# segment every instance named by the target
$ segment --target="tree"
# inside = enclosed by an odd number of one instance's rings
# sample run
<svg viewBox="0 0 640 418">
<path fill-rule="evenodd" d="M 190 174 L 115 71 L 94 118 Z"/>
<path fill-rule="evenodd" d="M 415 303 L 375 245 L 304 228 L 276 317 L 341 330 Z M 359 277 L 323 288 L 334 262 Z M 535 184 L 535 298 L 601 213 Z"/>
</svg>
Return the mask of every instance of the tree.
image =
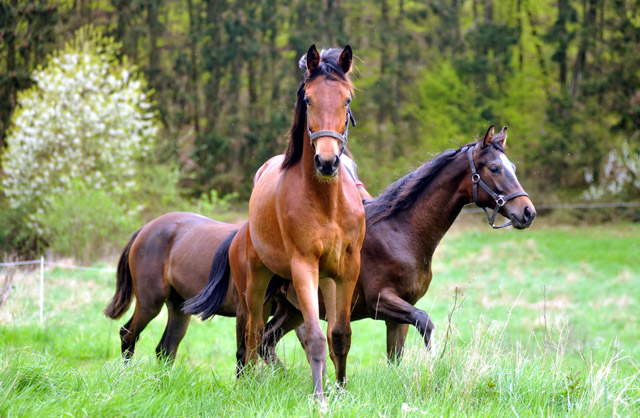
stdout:
<svg viewBox="0 0 640 418">
<path fill-rule="evenodd" d="M 121 203 L 127 194 L 136 188 L 137 162 L 151 152 L 157 130 L 154 114 L 150 110 L 152 103 L 144 91 L 145 83 L 126 59 L 119 60 L 119 44 L 91 27 L 84 27 L 77 31 L 75 38 L 62 49 L 50 56 L 46 66 L 37 69 L 32 73 L 33 86 L 18 95 L 18 104 L 7 139 L 8 146 L 3 155 L 2 164 L 5 176 L 2 180 L 2 189 L 13 209 L 18 209 L 25 214 L 28 224 L 38 233 L 44 232 L 38 219 L 55 197 L 66 193 L 79 182 L 90 189 L 101 189 Z"/>
<path fill-rule="evenodd" d="M 4 56 L 4 60 L 0 61 L 0 152 L 5 146 L 5 135 L 11 115 L 17 103 L 17 92 L 28 87 L 30 83 L 30 73 L 40 62 L 52 46 L 55 36 L 55 26 L 58 20 L 58 7 L 54 4 L 49 4 L 45 1 L 36 2 L 21 0 L 0 1 L 0 56 Z"/>
</svg>

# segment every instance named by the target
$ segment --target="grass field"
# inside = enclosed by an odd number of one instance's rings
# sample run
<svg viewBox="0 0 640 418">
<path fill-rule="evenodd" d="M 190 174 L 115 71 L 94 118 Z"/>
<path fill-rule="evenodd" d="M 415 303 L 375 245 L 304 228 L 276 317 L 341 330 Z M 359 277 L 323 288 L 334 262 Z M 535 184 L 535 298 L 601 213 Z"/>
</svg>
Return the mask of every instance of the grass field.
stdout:
<svg viewBox="0 0 640 418">
<path fill-rule="evenodd" d="M 120 362 L 117 330 L 124 321 L 109 321 L 100 313 L 114 291 L 114 273 L 52 269 L 46 271 L 46 326 L 38 325 L 38 274 L 21 274 L 9 302 L 0 312 L 0 417 L 29 416 L 344 416 L 351 417 L 444 416 L 640 416 L 640 224 L 614 224 L 568 227 L 546 225 L 543 220 L 527 231 L 492 231 L 475 216 L 456 224 L 443 241 L 434 258 L 434 278 L 430 290 L 418 305 L 430 313 L 436 326 L 433 349 L 427 353 L 413 328 L 408 335 L 409 347 L 401 364 L 390 366 L 385 361 L 385 334 L 383 322 L 367 320 L 354 323 L 346 390 L 339 390 L 329 382 L 327 404 L 317 404 L 308 395 L 311 391 L 310 372 L 302 350 L 293 335 L 286 336 L 278 350 L 288 369 L 261 368 L 237 382 L 234 377 L 234 319 L 220 318 L 204 323 L 194 319 L 174 365 L 157 365 L 153 351 L 162 334 L 166 317 L 164 312 L 143 333 L 133 362 L 125 366 Z M 113 267 L 116 257 L 102 267 Z M 330 364 L 329 379 L 335 376 Z"/>
</svg>

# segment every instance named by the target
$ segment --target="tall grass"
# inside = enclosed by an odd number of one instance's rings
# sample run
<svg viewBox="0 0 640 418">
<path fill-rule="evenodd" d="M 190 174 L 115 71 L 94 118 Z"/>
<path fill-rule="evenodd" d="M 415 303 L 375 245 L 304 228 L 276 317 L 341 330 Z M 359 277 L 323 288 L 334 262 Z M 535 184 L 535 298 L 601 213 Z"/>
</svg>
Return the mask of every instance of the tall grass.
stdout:
<svg viewBox="0 0 640 418">
<path fill-rule="evenodd" d="M 193 321 L 174 364 L 157 364 L 153 351 L 164 329 L 165 312 L 142 333 L 133 362 L 125 365 L 120 361 L 117 328 L 124 322 L 107 321 L 100 312 L 113 292 L 113 274 L 57 269 L 46 271 L 46 325 L 41 327 L 36 316 L 38 291 L 31 273 L 17 278 L 13 295 L 0 316 L 0 416 L 237 416 L 276 417 L 285 416 L 394 417 L 447 416 L 564 416 L 575 417 L 640 416 L 639 318 L 640 275 L 631 252 L 636 251 L 639 226 L 591 227 L 499 233 L 458 230 L 446 237 L 435 259 L 434 278 L 430 291 L 418 305 L 429 312 L 436 325 L 431 351 L 425 349 L 417 332 L 410 331 L 404 358 L 399 364 L 388 364 L 384 356 L 384 323 L 368 320 L 354 323 L 346 389 L 335 387 L 331 362 L 326 383 L 327 401 L 321 405 L 312 399 L 310 373 L 304 354 L 294 336 L 288 334 L 278 348 L 287 370 L 260 367 L 250 376 L 234 379 L 234 320 L 220 317 L 208 322 Z"/>
<path fill-rule="evenodd" d="M 230 376 L 221 376 L 206 366 L 193 367 L 182 362 L 174 364 L 158 364 L 152 356 L 146 356 L 125 365 L 118 359 L 87 365 L 69 362 L 54 353 L 27 348 L 2 347 L 0 413 L 2 417 L 23 416 L 255 416 L 265 417 L 326 415 L 331 416 L 570 416 L 578 417 L 637 416 L 640 412 L 640 374 L 637 364 L 612 342 L 607 356 L 597 361 L 587 356 L 577 363 L 567 357 L 566 323 L 548 331 L 546 344 L 529 346 L 508 339 L 508 324 L 481 319 L 473 325 L 473 336 L 469 341 L 463 342 L 454 323 L 452 338 L 445 347 L 443 338 L 436 338 L 431 351 L 415 346 L 408 350 L 401 364 L 391 365 L 379 359 L 351 367 L 347 389 L 339 389 L 329 378 L 326 383 L 328 394 L 326 403 L 320 405 L 309 396 L 310 386 L 308 367 L 302 359 L 282 370 L 265 367 L 251 376 L 236 381 Z M 632 363 L 637 371 L 629 373 L 622 363 Z"/>
</svg>

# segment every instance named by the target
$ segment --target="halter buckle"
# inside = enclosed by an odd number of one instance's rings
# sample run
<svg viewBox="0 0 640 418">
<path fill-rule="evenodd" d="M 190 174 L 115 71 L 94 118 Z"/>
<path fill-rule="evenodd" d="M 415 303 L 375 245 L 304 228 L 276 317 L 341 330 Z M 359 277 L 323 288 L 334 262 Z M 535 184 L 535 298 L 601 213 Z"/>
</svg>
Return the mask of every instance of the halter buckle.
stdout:
<svg viewBox="0 0 640 418">
<path fill-rule="evenodd" d="M 496 200 L 496 204 L 501 207 L 502 206 L 504 206 L 506 202 L 504 198 L 505 197 L 501 195 L 499 196 L 498 196 Z"/>
<path fill-rule="evenodd" d="M 479 183 L 480 179 L 480 175 L 478 173 L 474 173 L 471 178 L 472 182 L 472 183 L 476 184 Z"/>
</svg>

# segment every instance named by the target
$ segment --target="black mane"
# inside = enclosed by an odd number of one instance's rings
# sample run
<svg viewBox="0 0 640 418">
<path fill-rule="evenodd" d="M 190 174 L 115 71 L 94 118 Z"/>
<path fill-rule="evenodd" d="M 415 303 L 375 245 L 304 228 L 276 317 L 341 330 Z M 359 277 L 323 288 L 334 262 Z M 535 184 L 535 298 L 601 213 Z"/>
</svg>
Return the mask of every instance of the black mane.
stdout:
<svg viewBox="0 0 640 418">
<path fill-rule="evenodd" d="M 307 76 L 306 57 L 306 53 L 299 61 L 299 67 L 304 70 L 304 77 L 300 84 L 297 92 L 295 109 L 293 121 L 290 130 L 290 138 L 281 168 L 285 170 L 294 165 L 302 157 L 304 134 L 306 127 L 306 117 L 307 107 L 304 100 L 305 94 L 305 85 L 320 76 L 325 76 L 328 80 L 333 80 L 347 82 L 352 89 L 351 81 L 341 68 L 338 62 L 342 49 L 336 48 L 325 50 L 320 51 L 320 62 L 317 68 Z"/>
<path fill-rule="evenodd" d="M 407 209 L 413 205 L 419 197 L 422 190 L 429 185 L 438 174 L 457 156 L 462 152 L 466 152 L 468 148 L 476 145 L 475 142 L 463 146 L 458 149 L 452 149 L 444 151 L 425 163 L 416 170 L 409 173 L 390 185 L 375 199 L 365 204 L 367 225 L 371 225 L 394 215 L 403 210 Z M 505 152 L 496 142 L 492 142 L 485 150 L 492 148 Z"/>
</svg>

